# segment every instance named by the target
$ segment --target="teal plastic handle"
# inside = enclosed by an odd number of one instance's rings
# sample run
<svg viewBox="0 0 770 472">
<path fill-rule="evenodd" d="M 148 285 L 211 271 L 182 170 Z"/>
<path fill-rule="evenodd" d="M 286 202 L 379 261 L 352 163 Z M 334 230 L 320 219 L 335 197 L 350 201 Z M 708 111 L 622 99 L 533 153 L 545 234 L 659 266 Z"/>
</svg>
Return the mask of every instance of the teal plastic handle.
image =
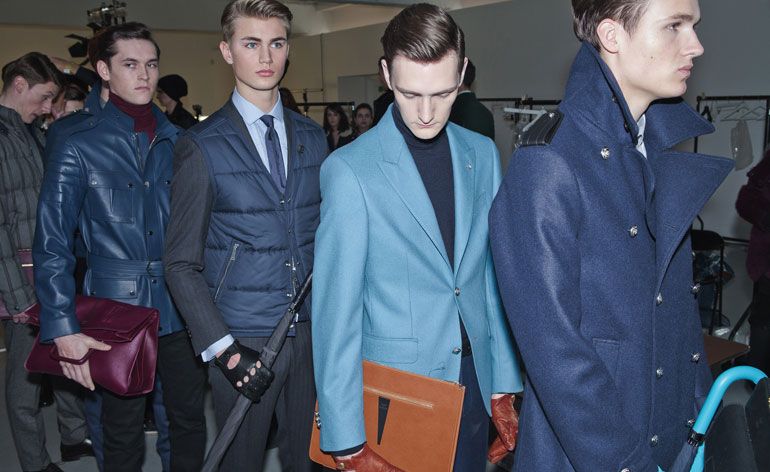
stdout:
<svg viewBox="0 0 770 472">
<path fill-rule="evenodd" d="M 760 370 L 752 367 L 744 366 L 740 366 L 731 368 L 719 375 L 714 382 L 695 423 L 692 430 L 701 435 L 705 434 L 715 414 L 728 387 L 734 382 L 740 380 L 749 380 L 756 384 L 762 379 L 768 376 Z M 698 448 L 692 467 L 689 472 L 703 472 L 705 464 L 705 444 L 701 444 Z M 657 472 L 664 472 L 659 466 Z"/>
<path fill-rule="evenodd" d="M 740 380 L 750 380 L 755 384 L 768 376 L 760 370 L 749 366 L 738 366 L 727 370 L 717 377 L 711 389 L 693 427 L 693 431 L 699 434 L 705 434 L 715 414 L 728 387 L 734 382 Z M 701 444 L 698 449 L 694 462 L 691 468 L 691 472 L 703 472 L 705 463 L 705 444 Z"/>
</svg>

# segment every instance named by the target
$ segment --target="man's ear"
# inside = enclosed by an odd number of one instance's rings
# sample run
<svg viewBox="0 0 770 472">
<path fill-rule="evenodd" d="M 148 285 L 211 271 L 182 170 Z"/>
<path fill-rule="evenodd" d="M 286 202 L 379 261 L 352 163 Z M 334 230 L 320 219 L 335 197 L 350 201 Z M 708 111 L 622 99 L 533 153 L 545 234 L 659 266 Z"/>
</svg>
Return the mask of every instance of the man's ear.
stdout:
<svg viewBox="0 0 770 472">
<path fill-rule="evenodd" d="M 459 88 L 463 83 L 464 79 L 464 75 L 467 67 L 468 62 L 468 58 L 466 56 L 463 60 L 463 64 L 458 85 Z"/>
<path fill-rule="evenodd" d="M 619 41 L 622 37 L 625 31 L 620 23 L 614 20 L 608 18 L 603 20 L 597 25 L 596 32 L 600 45 L 601 49 L 610 54 L 617 54 L 620 46 Z"/>
<path fill-rule="evenodd" d="M 226 63 L 231 65 L 233 64 L 233 60 L 231 51 L 229 45 L 229 43 L 225 41 L 221 41 L 219 45 L 219 48 L 222 55 Z"/>
<path fill-rule="evenodd" d="M 20 94 L 26 91 L 29 87 L 29 83 L 23 76 L 19 75 L 14 78 L 12 83 L 13 89 L 16 93 Z"/>
<path fill-rule="evenodd" d="M 390 75 L 387 63 L 385 59 L 381 59 L 380 62 L 380 67 L 382 71 L 383 77 L 387 85 L 390 90 L 393 90 L 393 87 L 391 85 L 390 79 Z"/>
<path fill-rule="evenodd" d="M 102 80 L 102 81 L 107 82 L 110 80 L 110 70 L 108 64 L 102 60 L 98 60 L 96 66 L 97 72 Z"/>
</svg>

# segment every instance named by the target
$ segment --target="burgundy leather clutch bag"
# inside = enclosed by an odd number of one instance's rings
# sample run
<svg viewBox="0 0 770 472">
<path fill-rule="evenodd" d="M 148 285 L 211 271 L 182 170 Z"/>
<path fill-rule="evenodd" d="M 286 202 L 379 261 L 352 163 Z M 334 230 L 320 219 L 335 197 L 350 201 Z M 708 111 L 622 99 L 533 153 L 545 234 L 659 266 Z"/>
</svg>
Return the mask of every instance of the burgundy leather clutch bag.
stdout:
<svg viewBox="0 0 770 472">
<path fill-rule="evenodd" d="M 85 296 L 76 296 L 76 315 L 80 324 L 81 332 L 111 346 L 111 351 L 90 350 L 82 359 L 69 359 L 60 357 L 54 344 L 41 344 L 38 337 L 28 358 L 25 365 L 28 371 L 58 375 L 63 375 L 60 361 L 82 364 L 88 360 L 92 378 L 96 384 L 118 395 L 129 396 L 148 393 L 153 390 L 157 358 L 159 314 L 157 309 L 131 305 L 107 299 Z M 39 305 L 35 305 L 30 311 L 30 324 L 38 324 Z"/>
</svg>

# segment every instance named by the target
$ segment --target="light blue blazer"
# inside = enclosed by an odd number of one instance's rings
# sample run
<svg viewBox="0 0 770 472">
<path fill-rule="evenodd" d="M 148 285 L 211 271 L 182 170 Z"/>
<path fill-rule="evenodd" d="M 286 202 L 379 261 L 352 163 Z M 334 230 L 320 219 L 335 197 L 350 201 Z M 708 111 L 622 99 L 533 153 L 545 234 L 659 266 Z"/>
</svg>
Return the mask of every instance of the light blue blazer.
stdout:
<svg viewBox="0 0 770 472">
<path fill-rule="evenodd" d="M 435 214 L 414 160 L 388 111 L 375 128 L 330 155 L 321 167 L 321 217 L 316 239 L 312 306 L 314 364 L 321 422 L 321 449 L 328 451 L 344 450 L 364 442 L 362 359 L 411 372 L 453 382 L 459 381 L 461 359 L 459 313 L 470 337 L 479 385 L 489 413 L 491 394 L 522 391 L 520 370 L 498 292 L 488 236 L 487 215 L 501 179 L 498 151 L 490 139 L 449 122 L 447 127 L 452 155 L 455 201 L 455 269 L 450 266 Z"/>
</svg>

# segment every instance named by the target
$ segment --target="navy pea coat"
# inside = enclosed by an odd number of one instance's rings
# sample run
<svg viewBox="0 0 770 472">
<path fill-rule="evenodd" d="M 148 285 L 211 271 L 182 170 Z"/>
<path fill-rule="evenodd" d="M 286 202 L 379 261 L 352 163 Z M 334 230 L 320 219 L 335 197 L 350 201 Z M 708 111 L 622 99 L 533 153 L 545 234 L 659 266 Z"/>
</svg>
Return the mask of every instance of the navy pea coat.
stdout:
<svg viewBox="0 0 770 472">
<path fill-rule="evenodd" d="M 505 307 L 527 374 L 514 471 L 656 471 L 659 464 L 667 472 L 686 442 L 690 424 L 710 386 L 711 379 L 702 339 L 693 285 L 691 245 L 688 231 L 695 216 L 732 168 L 732 162 L 725 158 L 675 151 L 672 147 L 692 137 L 713 131 L 713 127 L 680 99 L 653 102 L 646 112 L 645 156 L 636 149 L 638 130 L 613 74 L 592 46 L 584 44 L 573 63 L 565 97 L 559 108 L 564 117 L 549 144 L 521 147 L 512 157 L 507 174 L 490 212 L 490 236 L 498 279 Z"/>
</svg>

